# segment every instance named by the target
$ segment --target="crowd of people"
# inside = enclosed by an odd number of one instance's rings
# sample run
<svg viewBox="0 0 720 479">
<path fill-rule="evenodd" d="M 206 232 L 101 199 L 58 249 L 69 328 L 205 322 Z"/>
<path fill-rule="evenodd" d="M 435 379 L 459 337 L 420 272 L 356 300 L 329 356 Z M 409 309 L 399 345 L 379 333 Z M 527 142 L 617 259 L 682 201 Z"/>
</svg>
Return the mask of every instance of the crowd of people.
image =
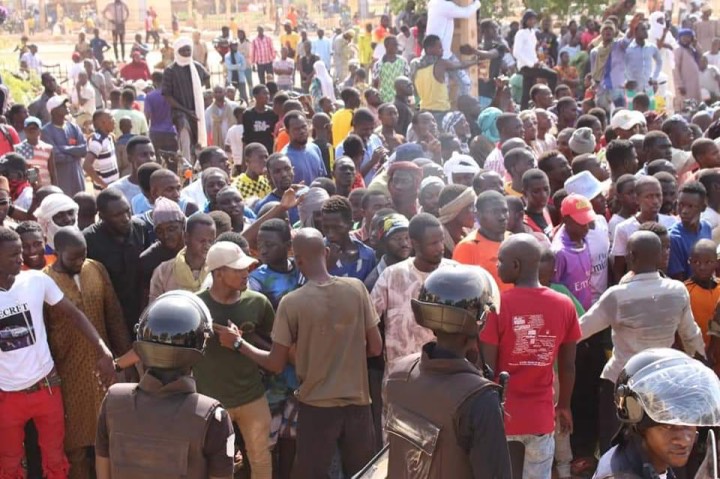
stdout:
<svg viewBox="0 0 720 479">
<path fill-rule="evenodd" d="M 670 1 L 640 14 L 631 0 L 609 5 L 601 19 L 558 25 L 550 13 L 527 10 L 517 23 L 478 17 L 479 0 L 463 7 L 449 0 L 429 0 L 423 13 L 409 0 L 399 14 L 348 29 L 303 31 L 291 14 L 277 39 L 259 27 L 252 41 L 233 21 L 209 45 L 200 34 L 159 39 L 152 13 L 124 59 L 128 5 L 116 0 L 103 11 L 112 33 L 112 47 L 96 28 L 90 42 L 80 33 L 66 82 L 59 83 L 26 39 L 19 48 L 20 77 L 39 75 L 43 89 L 29 106 L 5 97 L 0 149 L 0 477 L 97 478 L 154 477 L 231 477 L 236 469 L 252 479 L 352 477 L 389 443 L 390 477 L 552 478 L 613 477 L 625 471 L 647 479 L 693 477 L 705 452 L 695 426 L 719 426 L 720 396 L 703 405 L 702 394 L 719 394 L 720 345 L 720 107 L 720 23 L 700 0 L 675 13 Z M 667 394 L 693 389 L 685 404 L 656 412 L 642 366 L 669 360 L 668 376 L 648 380 Z M 456 19 L 478 23 L 478 44 L 452 47 Z M 159 64 L 146 61 L 153 48 L 160 48 Z M 209 47 L 222 59 L 211 65 Z"/>
</svg>

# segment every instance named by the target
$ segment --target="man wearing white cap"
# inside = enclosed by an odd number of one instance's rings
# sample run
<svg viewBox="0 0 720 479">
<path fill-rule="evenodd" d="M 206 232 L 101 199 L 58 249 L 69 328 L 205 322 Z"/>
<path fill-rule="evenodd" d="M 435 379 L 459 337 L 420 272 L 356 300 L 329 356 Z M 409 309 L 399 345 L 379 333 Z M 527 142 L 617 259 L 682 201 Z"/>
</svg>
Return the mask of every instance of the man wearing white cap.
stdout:
<svg viewBox="0 0 720 479">
<path fill-rule="evenodd" d="M 56 184 L 67 196 L 73 196 L 77 193 L 85 190 L 85 181 L 82 163 L 87 153 L 86 146 L 86 140 L 80 129 L 75 123 L 66 121 L 68 111 L 67 104 L 69 100 L 65 95 L 56 95 L 47 100 L 46 107 L 51 119 L 49 123 L 42 128 L 41 139 L 53 146 L 53 154 L 56 178 Z"/>
<path fill-rule="evenodd" d="M 628 139 L 635 134 L 639 133 L 642 126 L 646 124 L 645 118 L 642 113 L 636 111 L 626 110 L 618 110 L 613 116 L 610 122 L 610 126 L 617 135 L 619 139 Z"/>
<path fill-rule="evenodd" d="M 269 344 L 262 338 L 270 338 L 273 326 L 274 312 L 270 301 L 262 294 L 247 289 L 250 268 L 256 264 L 257 260 L 244 254 L 239 246 L 229 241 L 221 241 L 214 244 L 207 253 L 206 265 L 213 278 L 212 287 L 197 295 L 207 306 L 213 318 L 215 335 L 208 340 L 203 359 L 192 369 L 196 379 L 198 391 L 221 402 L 234 422 L 238 425 L 246 446 L 253 479 L 270 479 L 272 475 L 272 462 L 270 452 L 270 430 L 271 416 L 259 367 L 250 359 L 238 352 L 243 346 L 242 341 L 269 350 Z M 223 348 L 220 341 L 230 328 L 245 333 L 233 348 Z"/>
<path fill-rule="evenodd" d="M 173 120 L 178 130 L 180 147 L 183 155 L 186 159 L 194 158 L 192 145 L 207 146 L 207 135 L 204 116 L 203 85 L 209 89 L 209 75 L 206 69 L 199 63 L 192 60 L 192 40 L 186 37 L 182 37 L 174 42 L 175 61 L 164 70 L 162 88 L 162 93 L 172 108 Z"/>
</svg>

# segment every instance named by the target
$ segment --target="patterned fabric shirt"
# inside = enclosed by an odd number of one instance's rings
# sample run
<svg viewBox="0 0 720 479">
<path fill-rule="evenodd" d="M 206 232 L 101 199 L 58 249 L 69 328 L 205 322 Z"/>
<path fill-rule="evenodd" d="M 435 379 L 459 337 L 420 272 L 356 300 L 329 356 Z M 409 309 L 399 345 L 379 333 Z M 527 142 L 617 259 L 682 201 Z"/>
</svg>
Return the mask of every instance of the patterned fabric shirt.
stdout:
<svg viewBox="0 0 720 479">
<path fill-rule="evenodd" d="M 251 179 L 246 173 L 243 173 L 235 179 L 234 185 L 243 197 L 245 199 L 252 197 L 263 198 L 269 194 L 272 190 L 272 188 L 265 176 L 261 176 L 256 180 Z"/>
<path fill-rule="evenodd" d="M 273 270 L 266 265 L 262 265 L 251 272 L 248 282 L 248 286 L 250 290 L 261 293 L 266 296 L 276 310 L 283 296 L 301 286 L 304 282 L 304 278 L 292 260 L 288 260 L 290 264 L 289 272 L 280 272 Z"/>
<path fill-rule="evenodd" d="M 87 149 L 95 158 L 93 167 L 100 177 L 104 180 L 107 185 L 119 179 L 119 174 L 117 160 L 115 153 L 114 142 L 110 136 L 96 132 L 89 138 Z M 100 190 L 105 187 L 94 183 L 95 190 Z"/>
<path fill-rule="evenodd" d="M 253 59 L 256 64 L 269 64 L 273 62 L 276 56 L 272 41 L 268 36 L 258 37 L 252 41 Z"/>
<path fill-rule="evenodd" d="M 15 151 L 25 158 L 30 168 L 37 167 L 39 172 L 39 182 L 40 186 L 46 186 L 51 185 L 51 176 L 49 170 L 49 160 L 52 153 L 53 147 L 49 144 L 38 139 L 38 145 L 32 145 L 26 140 L 15 146 Z"/>
<path fill-rule="evenodd" d="M 430 330 L 420 326 L 415 322 L 410 300 L 418 297 L 420 289 L 424 281 L 430 273 L 421 272 L 414 266 L 414 258 L 410 257 L 406 260 L 388 267 L 381 273 L 371 293 L 371 299 L 379 316 L 384 314 L 386 358 L 388 367 L 384 370 L 389 370 L 394 361 L 407 355 L 419 352 L 422 346 L 435 338 L 434 333 Z M 457 263 L 451 260 L 443 259 L 439 267 L 443 267 Z"/>
<path fill-rule="evenodd" d="M 408 62 L 402 56 L 397 56 L 395 62 L 387 62 L 383 59 L 375 64 L 372 71 L 372 77 L 378 79 L 379 85 L 380 97 L 384 103 L 393 102 L 395 97 L 395 90 L 394 86 L 395 80 L 398 76 L 410 77 L 410 70 Z"/>
</svg>

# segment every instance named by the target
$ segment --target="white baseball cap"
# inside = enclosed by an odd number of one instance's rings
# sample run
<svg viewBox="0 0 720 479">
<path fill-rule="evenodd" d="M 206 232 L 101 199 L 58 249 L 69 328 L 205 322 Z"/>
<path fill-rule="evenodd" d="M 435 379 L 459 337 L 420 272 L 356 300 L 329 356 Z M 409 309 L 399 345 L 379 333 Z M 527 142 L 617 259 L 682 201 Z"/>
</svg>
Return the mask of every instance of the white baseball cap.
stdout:
<svg viewBox="0 0 720 479">
<path fill-rule="evenodd" d="M 258 260 L 245 254 L 237 244 L 227 241 L 220 241 L 212 246 L 209 250 L 206 259 L 206 264 L 210 272 L 223 267 L 240 270 L 246 269 L 258 262 Z"/>
<path fill-rule="evenodd" d="M 644 115 L 640 112 L 628 110 L 620 110 L 614 114 L 611 120 L 610 125 L 612 129 L 630 130 L 637 125 L 644 125 L 646 122 Z"/>
<path fill-rule="evenodd" d="M 66 95 L 56 95 L 49 98 L 46 104 L 47 111 L 50 113 L 56 108 L 70 101 Z"/>
</svg>

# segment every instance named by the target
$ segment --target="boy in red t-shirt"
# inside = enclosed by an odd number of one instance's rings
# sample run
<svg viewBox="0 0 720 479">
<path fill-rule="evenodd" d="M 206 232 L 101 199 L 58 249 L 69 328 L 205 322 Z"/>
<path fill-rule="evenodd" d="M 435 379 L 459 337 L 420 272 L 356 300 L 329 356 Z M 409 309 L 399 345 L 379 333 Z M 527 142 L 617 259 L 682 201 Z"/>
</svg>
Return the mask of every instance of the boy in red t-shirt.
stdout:
<svg viewBox="0 0 720 479">
<path fill-rule="evenodd" d="M 539 281 L 540 245 L 532 235 L 523 233 L 510 236 L 500 248 L 498 258 L 498 274 L 503 282 L 515 284 L 514 288 L 502 293 L 499 314 L 491 313 L 480 337 L 483 358 L 494 371 L 510 373 L 512 380 L 508 385 L 505 404 L 507 441 L 521 442 L 525 448 L 523 477 L 540 478 L 551 478 L 554 449 L 553 435 L 556 413 L 559 433 L 572 432 L 572 419 L 570 404 L 575 377 L 575 358 L 576 342 L 581 336 L 576 309 L 569 298 L 541 285 Z M 557 406 L 553 402 L 553 364 L 558 361 L 559 392 Z"/>
</svg>

